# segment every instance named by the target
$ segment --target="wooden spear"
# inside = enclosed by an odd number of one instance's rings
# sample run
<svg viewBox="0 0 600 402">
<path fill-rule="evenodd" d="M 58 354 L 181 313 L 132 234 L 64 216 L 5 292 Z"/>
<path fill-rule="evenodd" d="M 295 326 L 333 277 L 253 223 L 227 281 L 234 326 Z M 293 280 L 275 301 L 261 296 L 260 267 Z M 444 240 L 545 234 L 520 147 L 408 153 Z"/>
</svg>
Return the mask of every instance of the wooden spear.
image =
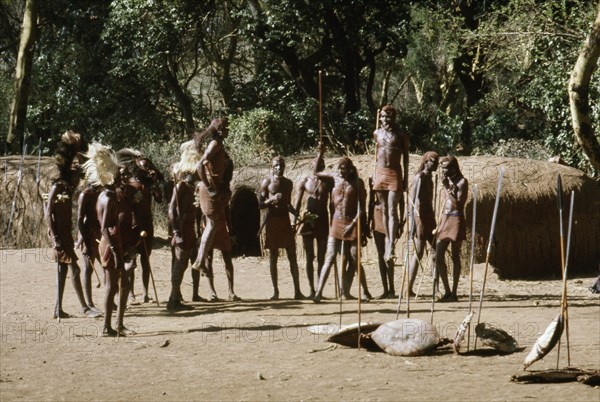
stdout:
<svg viewBox="0 0 600 402">
<path fill-rule="evenodd" d="M 319 96 L 319 125 L 320 145 L 324 144 L 323 143 L 322 112 L 323 108 L 322 95 L 322 72 L 320 69 L 318 73 Z"/>
<path fill-rule="evenodd" d="M 471 251 L 469 269 L 469 314 L 473 313 L 472 312 L 472 304 L 473 282 L 474 255 L 475 236 L 476 226 L 476 219 L 477 197 L 477 185 L 475 184 L 472 191 L 473 193 L 473 211 L 472 220 L 471 243 Z M 471 350 L 470 349 L 470 330 L 471 326 L 469 321 L 469 325 L 467 328 L 467 351 Z"/>
<path fill-rule="evenodd" d="M 560 248 L 561 254 L 561 264 L 563 279 L 563 294 L 561 300 L 561 312 L 564 316 L 566 336 L 568 364 L 570 367 L 570 346 L 569 337 L 568 314 L 568 309 L 566 295 L 567 284 L 566 263 L 564 246 L 563 213 L 563 193 L 561 176 L 558 173 L 557 178 L 557 204 L 559 212 Z M 561 344 L 559 339 L 557 358 L 557 370 L 559 365 L 560 353 L 560 348 Z M 573 205 L 573 200 L 571 203 L 571 209 Z"/>
<path fill-rule="evenodd" d="M 437 264 L 437 258 L 440 258 L 437 253 L 437 250 L 435 250 L 434 255 L 434 259 L 432 275 L 432 300 L 431 309 L 430 322 L 433 326 L 433 321 L 435 306 L 435 302 L 436 288 L 438 283 Z M 437 240 L 437 236 L 439 229 L 439 225 L 443 209 L 444 208 L 440 207 L 438 213 L 437 226 L 433 238 L 432 242 L 434 247 L 436 247 Z M 442 189 L 438 190 L 441 194 Z M 445 255 L 440 257 L 445 258 Z M 441 195 L 439 198 L 441 199 Z"/>
<path fill-rule="evenodd" d="M 416 201 L 419 195 L 421 183 L 421 179 L 419 176 L 412 201 L 410 195 L 406 195 L 409 201 L 407 205 L 407 210 L 412 207 L 412 212 L 410 215 L 410 222 L 409 229 L 407 235 L 407 244 L 405 256 L 404 261 L 404 273 L 403 277 L 410 281 L 409 276 L 409 263 L 410 245 L 413 240 L 415 222 L 414 221 L 416 210 Z M 401 288 L 399 294 L 397 309 L 396 319 L 398 319 L 399 315 L 402 296 L 404 289 L 404 279 L 403 279 Z M 407 314 L 407 318 L 410 318 L 410 295 L 407 294 L 406 302 Z M 407 286 L 407 292 L 409 287 Z"/>
<path fill-rule="evenodd" d="M 488 267 L 491 250 L 493 239 L 498 208 L 500 199 L 500 195 L 504 173 L 504 168 L 500 167 L 500 172 L 496 196 L 494 209 L 493 214 L 492 221 L 486 254 L 486 259 L 483 280 L 480 293 L 478 314 L 477 323 L 478 325 L 480 322 L 481 312 L 487 276 Z M 477 344 L 477 334 L 474 343 L 474 350 L 476 350 Z"/>
<path fill-rule="evenodd" d="M 362 297 L 361 288 L 361 249 L 362 245 L 361 238 L 362 233 L 361 230 L 361 201 L 362 195 L 360 183 L 360 180 L 357 169 L 356 177 L 357 193 L 357 215 L 356 232 L 357 254 L 356 261 L 357 267 L 358 295 L 357 293 L 358 307 L 358 348 L 360 351 L 361 345 L 361 301 Z"/>
<path fill-rule="evenodd" d="M 35 177 L 36 187 L 35 199 L 32 206 L 33 214 L 33 225 L 32 230 L 34 237 L 35 235 L 38 221 L 36 211 L 36 206 L 38 199 L 40 199 L 39 193 L 39 189 L 41 178 L 41 151 L 42 139 L 40 136 L 38 146 L 38 155 L 36 171 L 36 179 Z M 43 210 L 43 203 L 42 205 L 42 212 Z M 42 215 L 43 217 L 43 212 Z"/>
</svg>

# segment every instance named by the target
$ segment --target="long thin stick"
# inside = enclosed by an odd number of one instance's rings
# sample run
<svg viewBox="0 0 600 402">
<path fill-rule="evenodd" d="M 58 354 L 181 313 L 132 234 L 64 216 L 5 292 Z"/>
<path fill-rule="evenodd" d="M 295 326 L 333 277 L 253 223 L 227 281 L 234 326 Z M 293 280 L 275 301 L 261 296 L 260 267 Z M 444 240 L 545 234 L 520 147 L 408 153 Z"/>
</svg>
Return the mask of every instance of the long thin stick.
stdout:
<svg viewBox="0 0 600 402">
<path fill-rule="evenodd" d="M 61 275 L 60 264 L 58 256 L 57 257 L 57 289 L 58 293 L 57 300 L 56 312 L 57 316 L 57 322 L 60 323 L 61 319 L 60 314 L 61 316 L 62 307 L 61 292 L 62 294 L 61 285 Z"/>
<path fill-rule="evenodd" d="M 407 195 L 407 212 L 408 214 L 408 209 L 412 207 L 412 212 L 410 215 L 410 222 L 409 229 L 407 234 L 406 251 L 404 260 L 405 264 L 404 270 L 405 272 L 404 276 L 409 283 L 410 279 L 409 265 L 410 257 L 410 247 L 411 241 L 413 241 L 415 221 L 416 208 L 416 200 L 418 199 L 420 190 L 421 182 L 421 177 L 418 178 L 413 198 L 411 201 L 410 196 L 411 195 Z M 406 301 L 407 314 L 407 318 L 410 318 L 410 295 L 407 294 Z M 400 307 L 400 302 L 404 288 L 402 287 L 399 297 L 399 303 L 397 309 L 397 314 L 396 319 L 398 319 Z M 407 283 L 407 293 L 410 286 Z"/>
<path fill-rule="evenodd" d="M 571 246 L 571 232 L 573 221 L 573 206 L 575 203 L 575 192 L 571 190 L 571 204 L 569 210 L 569 227 L 567 231 L 567 251 L 563 266 L 564 266 L 563 273 L 563 288 L 562 297 L 560 302 L 561 310 L 565 320 L 565 326 L 567 341 L 567 367 L 571 367 L 571 350 L 569 340 L 569 315 L 567 291 L 567 275 L 569 267 L 569 257 Z M 556 360 L 556 368 L 558 369 L 560 354 L 560 342 L 559 340 L 558 349 L 558 354 Z M 562 209 L 562 197 L 561 195 L 560 205 L 559 209 Z M 556 187 L 562 192 L 562 185 Z M 562 228 L 561 233 L 562 235 Z"/>
<path fill-rule="evenodd" d="M 100 288 L 101 286 L 101 282 L 99 276 L 97 272 L 94 264 L 93 259 L 90 259 L 90 264 L 92 267 L 93 272 L 94 272 L 98 282 L 96 288 Z"/>
<path fill-rule="evenodd" d="M 148 267 L 153 287 L 157 306 L 160 307 L 154 278 L 149 259 L 149 256 L 145 240 L 146 235 L 148 234 L 144 231 L 143 230 L 141 234 L 143 246 L 145 252 L 145 256 L 148 260 Z"/>
<path fill-rule="evenodd" d="M 567 235 L 567 240 L 566 255 L 564 264 L 563 277 L 563 292 L 562 296 L 561 305 L 562 310 L 565 320 L 565 324 L 567 347 L 567 353 L 568 367 L 570 367 L 570 346 L 569 337 L 568 314 L 568 298 L 567 291 L 568 271 L 568 267 L 570 251 L 570 247 L 572 228 L 572 219 L 574 204 L 574 190 L 571 193 L 571 201 L 569 215 L 569 223 Z"/>
<path fill-rule="evenodd" d="M 323 130 L 322 119 L 323 112 L 322 91 L 322 72 L 320 69 L 318 73 L 319 96 L 319 126 L 320 144 L 323 144 Z"/>
<path fill-rule="evenodd" d="M 504 169 L 505 168 L 501 167 L 500 172 L 496 196 L 494 209 L 493 214 L 492 221 L 486 254 L 486 258 L 485 267 L 482 285 L 480 293 L 478 315 L 477 324 L 481 323 L 480 322 L 482 306 L 486 282 L 489 260 L 493 239 L 498 208 L 500 199 L 500 195 L 504 173 Z M 474 343 L 474 350 L 476 350 L 477 344 L 477 334 Z"/>
<path fill-rule="evenodd" d="M 38 221 L 37 219 L 36 208 L 37 202 L 40 197 L 39 196 L 40 175 L 41 153 L 41 149 L 42 139 L 40 136 L 38 144 L 38 155 L 36 171 L 36 179 L 35 177 L 36 187 L 35 199 L 32 206 L 33 214 L 33 223 L 32 232 L 35 236 Z M 43 206 L 42 209 L 43 211 Z"/>
<path fill-rule="evenodd" d="M 357 198 L 357 224 L 356 228 L 357 232 L 356 234 L 357 252 L 357 262 L 356 260 L 357 268 L 358 294 L 357 301 L 358 299 L 358 349 L 360 350 L 361 346 L 360 344 L 361 336 L 360 338 L 361 330 L 361 301 L 362 297 L 361 288 L 361 234 L 362 236 L 361 229 L 361 198 L 362 194 L 360 186 L 360 180 L 357 172 L 356 178 L 357 190 L 358 197 Z"/>
<path fill-rule="evenodd" d="M 561 269 L 563 277 L 563 281 L 564 283 L 565 269 L 565 263 L 563 229 L 563 203 L 562 194 L 563 192 L 562 187 L 562 183 L 560 173 L 557 176 L 557 204 L 559 212 L 559 225 L 560 247 L 561 265 Z M 557 359 L 556 368 L 559 368 L 560 355 L 561 343 L 559 338 L 559 341 L 557 351 Z M 561 297 L 561 312 L 564 312 L 564 301 Z M 566 325 L 566 316 L 565 318 L 565 327 Z M 564 294 L 564 288 L 563 291 Z"/>
<path fill-rule="evenodd" d="M 437 254 L 437 249 L 436 245 L 437 239 L 437 235 L 439 231 L 439 227 L 443 210 L 440 206 L 437 216 L 436 227 L 432 242 L 434 249 L 434 257 L 432 275 L 432 300 L 431 309 L 430 322 L 433 326 L 433 322 L 435 307 L 435 300 L 436 290 L 438 283 L 437 264 L 437 260 L 439 257 Z M 443 189 L 442 189 L 439 190 L 440 194 Z M 437 198 L 441 200 L 441 196 Z M 436 181 L 436 188 L 437 186 L 437 179 Z M 436 197 L 438 195 L 436 191 Z M 437 202 L 435 205 L 437 206 Z M 441 257 L 444 258 L 444 256 Z"/>
<path fill-rule="evenodd" d="M 472 220 L 471 243 L 471 250 L 469 274 L 469 313 L 473 312 L 472 311 L 472 304 L 473 282 L 474 255 L 475 242 L 476 222 L 477 196 L 477 187 L 476 183 L 473 187 L 473 211 Z M 471 327 L 470 322 L 467 328 L 467 351 L 471 350 L 470 349 L 470 331 Z"/>
</svg>

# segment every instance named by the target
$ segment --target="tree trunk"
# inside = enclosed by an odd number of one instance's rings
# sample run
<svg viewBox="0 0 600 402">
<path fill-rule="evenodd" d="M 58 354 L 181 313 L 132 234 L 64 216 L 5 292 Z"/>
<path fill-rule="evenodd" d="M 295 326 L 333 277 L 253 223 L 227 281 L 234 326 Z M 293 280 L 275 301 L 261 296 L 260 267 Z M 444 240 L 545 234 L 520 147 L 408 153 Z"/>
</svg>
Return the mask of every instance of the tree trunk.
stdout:
<svg viewBox="0 0 600 402">
<path fill-rule="evenodd" d="M 176 75 L 177 67 L 174 62 L 169 61 L 164 75 L 165 81 L 171 92 L 179 104 L 184 119 L 185 131 L 189 134 L 195 130 L 195 123 L 193 117 L 193 112 L 192 101 L 184 89 L 179 82 Z"/>
<path fill-rule="evenodd" d="M 596 67 L 600 53 L 600 5 L 599 3 L 598 13 L 591 31 L 580 53 L 571 75 L 569 85 L 569 94 L 573 128 L 576 139 L 595 170 L 600 173 L 600 144 L 597 137 L 595 136 L 590 115 L 589 94 L 589 87 L 592 74 Z"/>
<path fill-rule="evenodd" d="M 39 28 L 37 24 L 38 14 L 38 0 L 27 0 L 23 19 L 21 37 L 15 71 L 15 82 L 13 99 L 9 116 L 7 140 L 11 153 L 18 153 L 23 144 L 28 101 L 30 91 L 33 57 L 35 45 L 38 35 Z"/>
</svg>

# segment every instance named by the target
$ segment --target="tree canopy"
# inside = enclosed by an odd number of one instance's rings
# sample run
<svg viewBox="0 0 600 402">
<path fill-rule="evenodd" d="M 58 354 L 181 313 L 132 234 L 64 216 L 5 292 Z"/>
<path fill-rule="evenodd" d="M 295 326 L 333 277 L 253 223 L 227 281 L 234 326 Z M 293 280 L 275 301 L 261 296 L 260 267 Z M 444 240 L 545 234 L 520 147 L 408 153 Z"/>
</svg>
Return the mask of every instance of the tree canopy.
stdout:
<svg viewBox="0 0 600 402">
<path fill-rule="evenodd" d="M 25 141 L 32 153 L 41 138 L 45 152 L 51 152 L 59 133 L 72 129 L 117 147 L 183 141 L 218 115 L 228 115 L 239 132 L 234 146 L 266 161 L 273 153 L 290 154 L 314 149 L 319 140 L 319 71 L 322 71 L 323 123 L 326 144 L 339 152 L 360 153 L 370 150 L 377 109 L 389 102 L 398 109 L 399 123 L 411 132 L 411 152 L 431 150 L 460 155 L 490 154 L 544 159 L 557 154 L 569 164 L 597 175 L 574 136 L 569 105 L 569 78 L 598 12 L 597 0 L 538 0 L 444 1 L 290 0 L 285 2 L 270 0 L 114 0 L 109 2 L 57 0 L 37 3 L 37 35 L 33 49 L 26 117 L 21 137 L 7 138 L 10 119 L 0 119 L 0 137 L 6 144 L 2 152 L 18 152 Z M 28 0 L 7 0 L 0 2 L 0 80 L 2 116 L 8 116 L 15 93 L 15 70 L 19 53 L 23 20 Z M 593 123 L 600 120 L 600 79 L 594 76 L 589 85 L 587 118 Z"/>
</svg>

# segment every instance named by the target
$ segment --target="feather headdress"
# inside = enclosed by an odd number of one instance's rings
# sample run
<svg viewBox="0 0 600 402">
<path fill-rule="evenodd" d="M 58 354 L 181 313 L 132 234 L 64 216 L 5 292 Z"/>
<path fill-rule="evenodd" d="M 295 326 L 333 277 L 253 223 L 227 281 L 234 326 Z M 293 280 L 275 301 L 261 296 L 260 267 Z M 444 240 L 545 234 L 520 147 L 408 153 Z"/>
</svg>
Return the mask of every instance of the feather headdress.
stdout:
<svg viewBox="0 0 600 402">
<path fill-rule="evenodd" d="M 120 166 L 124 166 L 126 167 L 132 164 L 135 164 L 136 160 L 145 156 L 139 151 L 131 148 L 123 148 L 117 152 L 118 162 Z"/>
<path fill-rule="evenodd" d="M 61 137 L 61 139 L 58 143 L 55 155 L 55 163 L 61 171 L 64 168 L 69 169 L 78 152 L 80 152 L 86 145 L 80 134 L 68 129 Z"/>
<path fill-rule="evenodd" d="M 193 140 L 191 140 L 180 145 L 181 157 L 179 162 L 174 164 L 173 168 L 172 168 L 174 176 L 178 179 L 181 179 L 183 175 L 195 172 L 198 164 L 201 158 L 201 154 L 196 150 L 195 144 Z"/>
<path fill-rule="evenodd" d="M 97 142 L 93 142 L 90 146 L 86 155 L 85 155 L 88 159 L 83 166 L 87 182 L 93 186 L 106 186 L 114 183 L 118 170 L 118 161 L 115 152 L 107 146 L 105 146 Z"/>
</svg>

